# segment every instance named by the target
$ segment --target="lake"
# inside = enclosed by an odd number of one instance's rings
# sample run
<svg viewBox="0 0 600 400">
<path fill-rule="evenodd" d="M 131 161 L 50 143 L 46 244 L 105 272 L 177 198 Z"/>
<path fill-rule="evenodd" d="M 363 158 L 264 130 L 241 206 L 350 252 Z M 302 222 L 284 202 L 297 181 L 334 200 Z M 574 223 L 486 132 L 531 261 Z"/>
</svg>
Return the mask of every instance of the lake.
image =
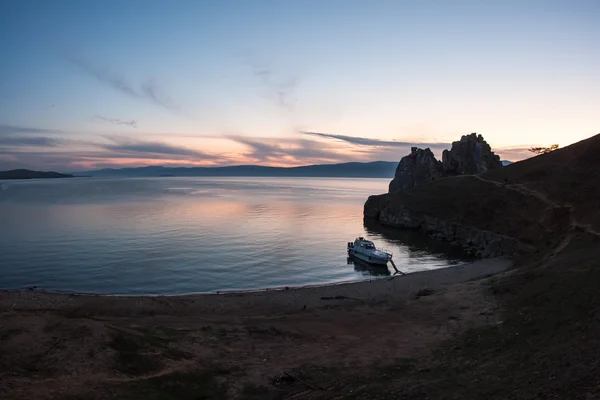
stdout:
<svg viewBox="0 0 600 400">
<path fill-rule="evenodd" d="M 165 177 L 161 178 L 89 178 L 7 181 L 0 182 L 0 288 L 11 289 L 33 287 L 55 291 L 112 294 L 177 294 L 267 288 L 365 280 L 389 275 L 390 270 L 347 263 L 346 243 L 360 235 L 393 252 L 396 265 L 405 272 L 433 269 L 465 262 L 464 256 L 457 250 L 417 234 L 363 223 L 362 207 L 369 195 L 386 192 L 389 179 Z"/>
</svg>

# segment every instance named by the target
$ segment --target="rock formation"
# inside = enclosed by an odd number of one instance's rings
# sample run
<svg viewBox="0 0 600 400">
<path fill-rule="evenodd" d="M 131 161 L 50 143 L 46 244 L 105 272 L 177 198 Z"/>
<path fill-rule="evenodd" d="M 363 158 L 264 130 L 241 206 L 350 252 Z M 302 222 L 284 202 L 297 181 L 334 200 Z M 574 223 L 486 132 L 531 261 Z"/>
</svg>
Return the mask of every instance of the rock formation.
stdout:
<svg viewBox="0 0 600 400">
<path fill-rule="evenodd" d="M 413 187 L 439 178 L 456 175 L 478 174 L 502 166 L 499 156 L 493 153 L 490 147 L 481 135 L 473 134 L 462 136 L 460 141 L 453 142 L 450 150 L 444 150 L 441 162 L 437 160 L 429 148 L 423 149 L 412 147 L 411 154 L 402 158 L 399 163 L 394 177 L 389 186 L 389 193 L 405 193 Z"/>
<path fill-rule="evenodd" d="M 472 226 L 453 218 L 447 219 L 416 209 L 410 205 L 402 204 L 388 194 L 370 196 L 364 206 L 364 217 L 376 220 L 383 225 L 405 229 L 417 230 L 428 234 L 435 239 L 447 241 L 462 248 L 468 253 L 480 257 L 493 257 L 509 255 L 528 250 L 527 246 L 511 236 Z"/>
<path fill-rule="evenodd" d="M 451 149 L 443 152 L 442 161 L 438 161 L 430 149 L 411 148 L 411 153 L 400 160 L 393 179 L 390 184 L 388 194 L 370 196 L 364 207 L 364 217 L 374 219 L 388 226 L 420 230 L 438 238 L 460 245 L 471 253 L 486 257 L 513 254 L 527 246 L 508 234 L 490 231 L 486 226 L 471 226 L 470 221 L 477 216 L 468 210 L 461 214 L 452 214 L 454 198 L 458 193 L 460 199 L 466 183 L 471 181 L 461 180 L 451 183 L 444 178 L 460 175 L 472 175 L 503 167 L 500 159 L 492 151 L 481 135 L 471 133 L 452 143 Z M 494 206 L 486 210 L 484 220 L 492 217 Z M 490 194 L 490 202 L 496 201 L 501 204 L 503 200 L 498 196 Z M 485 201 L 489 197 L 485 197 L 480 200 Z M 534 224 L 534 220 L 527 223 Z M 475 201 L 473 206 L 479 203 Z M 535 215 L 539 219 L 543 217 Z"/>
<path fill-rule="evenodd" d="M 489 146 L 482 136 L 472 132 L 472 134 L 462 136 L 461 140 L 453 142 L 451 150 L 444 150 L 442 157 L 443 168 L 448 174 L 455 175 L 461 175 L 476 174 L 496 168 L 503 167 L 498 155 L 494 154 Z"/>
<path fill-rule="evenodd" d="M 411 154 L 402 158 L 397 167 L 394 178 L 389 185 L 389 193 L 403 193 L 417 185 L 428 182 L 445 175 L 441 162 L 437 160 L 429 148 L 425 149 L 421 149 L 416 147 L 411 147 Z"/>
</svg>

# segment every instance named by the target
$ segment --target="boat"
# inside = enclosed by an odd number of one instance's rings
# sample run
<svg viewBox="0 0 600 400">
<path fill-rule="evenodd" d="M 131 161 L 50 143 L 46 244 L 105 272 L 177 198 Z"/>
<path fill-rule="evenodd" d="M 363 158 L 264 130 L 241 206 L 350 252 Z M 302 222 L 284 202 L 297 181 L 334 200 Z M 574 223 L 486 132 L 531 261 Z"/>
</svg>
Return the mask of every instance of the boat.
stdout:
<svg viewBox="0 0 600 400">
<path fill-rule="evenodd" d="M 354 242 L 348 242 L 347 246 L 348 248 L 348 254 L 366 262 L 371 264 L 386 265 L 392 258 L 392 253 L 376 248 L 373 242 L 362 237 L 357 237 Z"/>
</svg>

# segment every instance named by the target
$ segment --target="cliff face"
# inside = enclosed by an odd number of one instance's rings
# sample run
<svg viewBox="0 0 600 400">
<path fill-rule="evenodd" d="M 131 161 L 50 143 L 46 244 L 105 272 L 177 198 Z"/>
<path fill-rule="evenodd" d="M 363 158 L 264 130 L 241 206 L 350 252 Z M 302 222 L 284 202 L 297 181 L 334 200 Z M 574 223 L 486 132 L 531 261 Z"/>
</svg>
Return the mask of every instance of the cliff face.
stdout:
<svg viewBox="0 0 600 400">
<path fill-rule="evenodd" d="M 446 163 L 456 160 L 454 171 L 456 175 L 445 169 L 446 178 L 427 181 L 404 190 L 395 191 L 403 185 L 390 185 L 390 193 L 370 196 L 364 206 L 364 217 L 378 220 L 382 224 L 399 228 L 416 229 L 427 233 L 436 238 L 450 241 L 477 255 L 487 257 L 518 254 L 535 249 L 546 249 L 550 252 L 564 245 L 565 233 L 581 231 L 600 232 L 600 216 L 595 199 L 600 198 L 600 185 L 595 184 L 600 178 L 600 170 L 595 167 L 600 161 L 600 135 L 559 150 L 500 168 L 495 168 L 497 159 L 482 139 L 469 135 L 467 139 L 456 142 L 445 157 Z M 476 176 L 466 172 L 485 168 L 489 170 Z M 470 149 L 474 152 L 468 156 L 466 149 Z"/>
<path fill-rule="evenodd" d="M 443 168 L 447 174 L 455 175 L 478 174 L 493 169 L 503 167 L 499 156 L 493 153 L 488 143 L 484 140 L 482 136 L 472 132 L 472 134 L 463 136 L 460 141 L 453 142 L 451 150 L 444 150 L 442 157 Z"/>
<path fill-rule="evenodd" d="M 416 147 L 411 147 L 411 154 L 402 158 L 397 167 L 394 178 L 389 185 L 389 193 L 403 193 L 417 185 L 432 181 L 438 178 L 445 176 L 441 162 L 437 160 L 429 148 L 425 149 L 421 149 Z"/>
<path fill-rule="evenodd" d="M 446 218 L 413 208 L 411 202 L 404 204 L 387 194 L 370 196 L 364 206 L 364 217 L 374 219 L 385 225 L 406 229 L 418 230 L 428 234 L 436 239 L 447 241 L 462 248 L 470 254 L 482 257 L 493 257 L 510 255 L 529 250 L 530 246 L 510 236 L 461 222 L 456 218 Z"/>
<path fill-rule="evenodd" d="M 437 160 L 429 148 L 423 149 L 412 147 L 411 153 L 400 160 L 394 177 L 389 187 L 389 193 L 405 193 L 415 186 L 430 182 L 436 179 L 456 175 L 475 174 L 502 167 L 499 157 L 493 153 L 490 147 L 481 135 L 473 134 L 462 136 L 461 140 L 452 143 L 452 149 L 443 151 L 443 158 L 441 162 Z"/>
</svg>

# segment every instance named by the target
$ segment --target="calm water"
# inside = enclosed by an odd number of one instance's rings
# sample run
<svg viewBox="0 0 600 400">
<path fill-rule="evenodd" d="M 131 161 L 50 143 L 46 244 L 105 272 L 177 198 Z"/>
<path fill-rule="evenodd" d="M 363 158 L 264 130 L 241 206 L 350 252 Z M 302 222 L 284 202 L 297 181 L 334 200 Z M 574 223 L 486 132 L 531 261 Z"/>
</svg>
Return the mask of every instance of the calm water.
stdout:
<svg viewBox="0 0 600 400">
<path fill-rule="evenodd" d="M 369 194 L 386 192 L 389 179 L 241 178 L 151 178 L 101 179 L 91 178 L 0 182 L 0 288 L 37 287 L 50 290 L 115 294 L 175 294 L 224 290 L 237 290 L 361 280 L 388 273 L 385 269 L 367 269 L 347 262 L 346 243 L 359 235 L 373 239 L 377 245 L 393 251 L 397 267 L 408 272 L 443 267 L 460 262 L 460 256 L 418 235 L 377 227 L 363 225 L 362 207 Z"/>
</svg>

